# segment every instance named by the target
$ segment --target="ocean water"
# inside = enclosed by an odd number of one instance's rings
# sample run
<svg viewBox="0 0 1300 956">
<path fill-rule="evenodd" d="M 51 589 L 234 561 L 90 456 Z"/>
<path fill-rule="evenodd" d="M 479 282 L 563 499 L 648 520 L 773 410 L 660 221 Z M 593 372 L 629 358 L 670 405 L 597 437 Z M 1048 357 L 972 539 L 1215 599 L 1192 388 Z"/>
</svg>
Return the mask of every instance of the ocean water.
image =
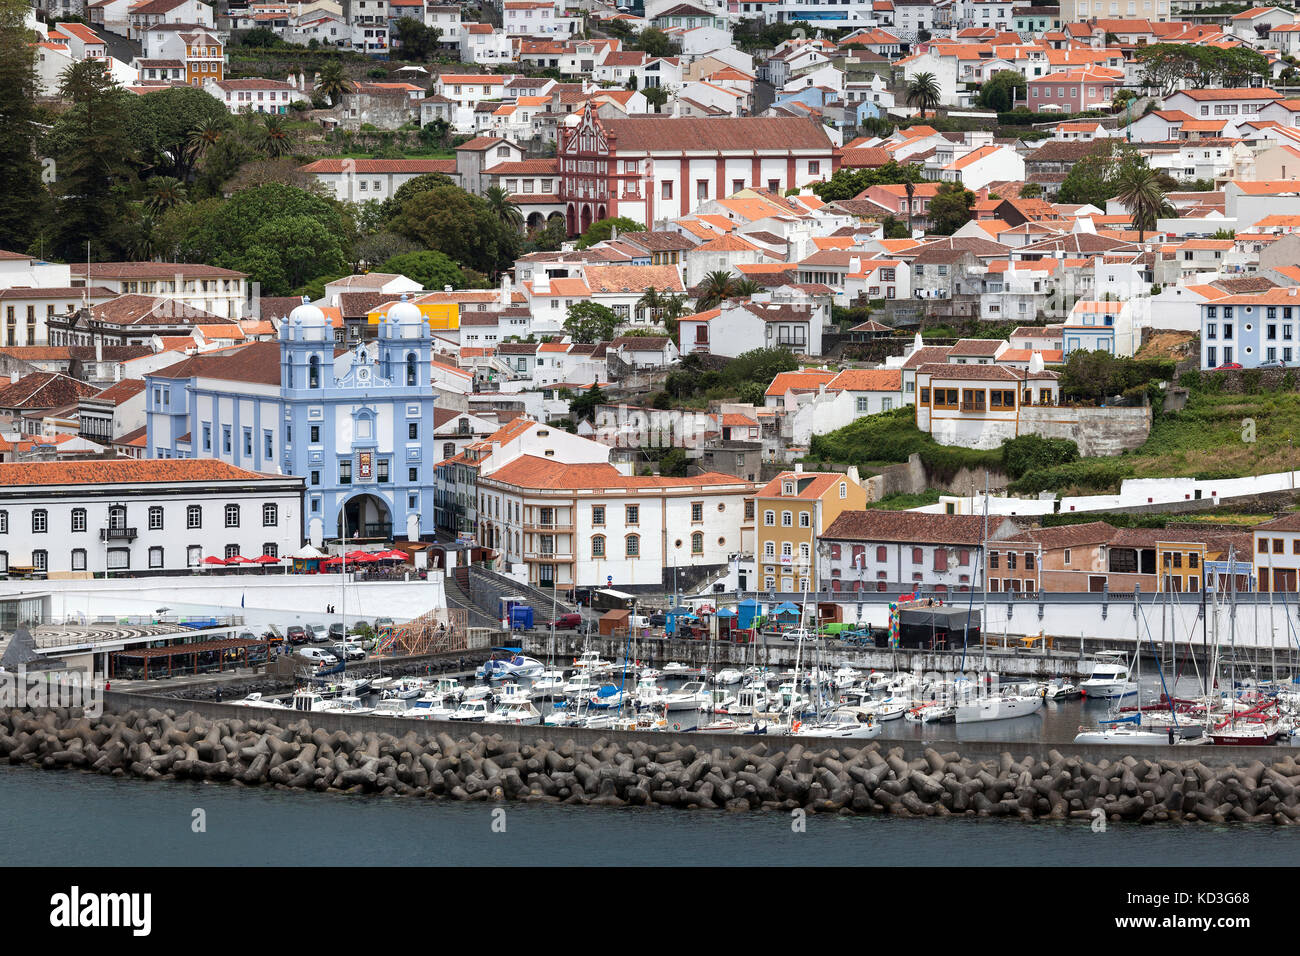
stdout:
<svg viewBox="0 0 1300 956">
<path fill-rule="evenodd" d="M 1293 861 L 1300 843 L 1298 830 L 1255 826 L 1109 824 L 1104 832 L 1094 832 L 1088 822 L 1025 823 L 1002 819 L 911 819 L 811 815 L 803 832 L 795 832 L 789 814 L 460 803 L 445 800 L 323 794 L 186 782 L 154 782 L 0 764 L 0 864 L 7 866 L 191 866 L 580 865 L 699 866 L 703 865 L 990 866 L 1245 866 Z"/>
</svg>

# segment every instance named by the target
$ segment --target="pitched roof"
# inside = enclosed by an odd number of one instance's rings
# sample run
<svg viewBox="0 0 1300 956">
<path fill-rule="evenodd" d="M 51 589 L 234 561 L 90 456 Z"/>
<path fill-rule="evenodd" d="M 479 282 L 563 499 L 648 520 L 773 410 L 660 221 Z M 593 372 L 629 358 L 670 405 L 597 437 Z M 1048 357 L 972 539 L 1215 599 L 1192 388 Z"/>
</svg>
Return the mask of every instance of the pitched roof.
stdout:
<svg viewBox="0 0 1300 956">
<path fill-rule="evenodd" d="M 218 352 L 195 355 L 152 373 L 152 377 L 170 379 L 205 378 L 259 384 L 277 385 L 281 383 L 280 346 L 277 341 L 251 343 L 245 346 L 222 350 Z"/>
<path fill-rule="evenodd" d="M 617 140 L 617 149 L 628 152 L 661 152 L 666 150 L 715 151 L 739 151 L 748 154 L 757 149 L 821 150 L 830 152 L 833 147 L 823 128 L 814 121 L 802 118 L 762 117 L 730 117 L 720 118 L 648 116 L 635 118 L 602 120 L 607 136 Z"/>
<path fill-rule="evenodd" d="M 983 539 L 985 519 L 982 515 L 954 515 L 907 511 L 870 510 L 844 511 L 836 518 L 822 535 L 822 539 L 830 539 L 938 544 L 979 545 Z"/>
<path fill-rule="evenodd" d="M 845 369 L 835 376 L 827 385 L 827 391 L 885 391 L 894 392 L 901 391 L 901 369 Z"/>
<path fill-rule="evenodd" d="M 119 484 L 236 481 L 261 480 L 291 480 L 283 476 L 263 474 L 241 469 L 216 459 L 132 459 L 128 458 L 87 461 L 10 463 L 0 464 L 0 486 L 19 487 L 38 485 L 106 485 Z"/>
<path fill-rule="evenodd" d="M 778 373 L 765 391 L 765 395 L 774 396 L 782 396 L 791 390 L 798 391 L 816 391 L 820 385 L 829 384 L 835 377 L 836 373 L 828 371 L 815 369 L 801 370 Z"/>
<path fill-rule="evenodd" d="M 706 488 L 712 486 L 735 485 L 751 485 L 742 479 L 716 472 L 710 472 L 687 478 L 677 478 L 658 476 L 630 476 L 621 474 L 614 466 L 607 463 L 570 464 L 530 455 L 523 455 L 495 470 L 484 480 L 539 490 L 617 489 L 638 490 Z"/>
<path fill-rule="evenodd" d="M 95 387 L 60 373 L 48 372 L 36 372 L 22 377 L 0 389 L 0 408 L 23 410 L 60 408 L 99 391 Z"/>
</svg>

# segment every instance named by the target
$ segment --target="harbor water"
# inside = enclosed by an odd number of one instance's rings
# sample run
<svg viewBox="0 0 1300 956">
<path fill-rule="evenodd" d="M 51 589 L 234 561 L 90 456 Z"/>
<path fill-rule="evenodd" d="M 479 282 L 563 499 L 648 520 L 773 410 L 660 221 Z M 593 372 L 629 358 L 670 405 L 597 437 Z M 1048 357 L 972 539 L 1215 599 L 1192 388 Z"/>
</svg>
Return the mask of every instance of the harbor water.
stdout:
<svg viewBox="0 0 1300 956">
<path fill-rule="evenodd" d="M 1248 866 L 1291 861 L 1296 851 L 1297 830 L 1235 824 L 1229 827 L 1115 824 L 1095 833 L 1087 821 L 1027 824 L 1014 820 L 809 816 L 804 832 L 794 832 L 789 815 L 474 803 L 372 796 L 361 797 L 198 783 L 120 779 L 76 772 L 0 766 L 0 801 L 24 812 L 0 815 L 0 862 L 8 866 L 198 866 L 567 865 L 582 866 L 825 865 L 866 866 L 1102 866 L 1126 860 L 1154 866 Z M 202 810 L 206 832 L 193 832 L 196 810 Z"/>
</svg>

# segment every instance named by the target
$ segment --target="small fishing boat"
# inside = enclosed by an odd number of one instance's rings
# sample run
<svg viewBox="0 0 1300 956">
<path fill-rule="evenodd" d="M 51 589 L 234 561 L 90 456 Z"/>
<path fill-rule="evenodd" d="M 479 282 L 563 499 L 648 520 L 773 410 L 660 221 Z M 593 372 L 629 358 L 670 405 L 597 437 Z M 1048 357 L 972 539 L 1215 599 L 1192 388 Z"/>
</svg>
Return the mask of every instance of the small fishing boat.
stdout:
<svg viewBox="0 0 1300 956">
<path fill-rule="evenodd" d="M 880 735 L 880 725 L 870 713 L 864 713 L 860 708 L 839 708 L 819 720 L 802 722 L 796 721 L 792 724 L 791 735 L 796 736 L 863 739 L 870 739 Z"/>
<path fill-rule="evenodd" d="M 1088 698 L 1105 699 L 1117 699 L 1137 693 L 1138 685 L 1131 679 L 1124 652 L 1103 652 L 1097 655 L 1098 659 L 1092 663 L 1089 676 L 1079 684 L 1082 691 Z"/>
<path fill-rule="evenodd" d="M 281 710 L 288 709 L 287 705 L 279 701 L 264 697 L 261 692 L 252 692 L 243 699 L 232 702 L 236 706 L 255 707 Z"/>
<path fill-rule="evenodd" d="M 1070 682 L 1063 681 L 1058 679 L 1053 681 L 1047 685 L 1045 696 L 1046 701 L 1064 701 L 1080 699 L 1083 695 L 1082 689 Z"/>
<path fill-rule="evenodd" d="M 541 714 L 531 702 L 525 699 L 511 701 L 483 718 L 485 723 L 493 724 L 536 725 L 541 723 Z"/>
<path fill-rule="evenodd" d="M 663 697 L 663 703 L 667 710 L 675 712 L 698 710 L 709 703 L 710 699 L 709 693 L 703 681 L 693 681 L 683 684 L 679 690 L 666 693 Z"/>
<path fill-rule="evenodd" d="M 720 686 L 729 686 L 741 683 L 743 675 L 740 670 L 733 668 L 724 668 L 718 672 L 715 678 L 715 683 Z"/>
<path fill-rule="evenodd" d="M 482 697 L 477 699 L 467 699 L 450 715 L 449 719 L 455 721 L 483 721 L 490 712 L 488 701 Z"/>
</svg>

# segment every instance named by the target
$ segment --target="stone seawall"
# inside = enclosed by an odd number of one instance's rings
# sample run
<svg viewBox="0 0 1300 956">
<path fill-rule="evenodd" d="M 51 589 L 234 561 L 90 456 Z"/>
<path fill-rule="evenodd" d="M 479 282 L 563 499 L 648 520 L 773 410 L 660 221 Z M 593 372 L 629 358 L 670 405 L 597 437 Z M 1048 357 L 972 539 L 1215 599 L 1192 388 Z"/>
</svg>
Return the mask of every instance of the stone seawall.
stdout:
<svg viewBox="0 0 1300 956">
<path fill-rule="evenodd" d="M 1248 749 L 1210 754 L 1211 748 L 1152 748 L 1136 757 L 1109 751 L 1070 753 L 1040 747 L 1020 758 L 996 744 L 889 747 L 889 742 L 665 734 L 629 735 L 562 732 L 551 738 L 542 728 L 494 728 L 296 714 L 208 704 L 186 712 L 150 707 L 89 718 L 76 709 L 0 710 L 0 756 L 9 762 L 147 779 L 193 780 L 343 793 L 602 806 L 670 806 L 693 809 L 922 816 L 1003 816 L 1021 819 L 1152 822 L 1271 823 L 1284 826 L 1300 821 L 1300 769 L 1289 752 Z M 126 706 L 131 695 L 116 694 L 109 705 Z"/>
</svg>

